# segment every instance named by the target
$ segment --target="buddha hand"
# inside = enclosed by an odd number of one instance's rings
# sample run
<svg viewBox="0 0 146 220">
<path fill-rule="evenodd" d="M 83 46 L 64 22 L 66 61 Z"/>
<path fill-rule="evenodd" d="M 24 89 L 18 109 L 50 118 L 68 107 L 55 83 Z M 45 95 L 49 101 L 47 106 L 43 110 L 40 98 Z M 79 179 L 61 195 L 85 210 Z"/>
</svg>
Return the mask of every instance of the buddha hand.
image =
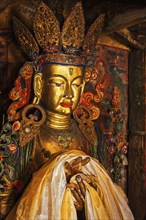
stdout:
<svg viewBox="0 0 146 220">
<path fill-rule="evenodd" d="M 84 202 L 85 198 L 86 188 L 84 182 L 85 181 L 89 184 L 93 186 L 94 188 L 93 180 L 92 182 L 92 177 L 90 176 L 85 175 L 82 171 L 82 166 L 86 165 L 90 161 L 90 157 L 87 157 L 84 159 L 80 156 L 70 162 L 65 162 L 64 168 L 65 168 L 66 177 L 67 181 L 67 187 L 70 188 L 71 191 L 75 199 L 74 204 L 77 210 L 82 211 L 84 207 Z"/>
</svg>

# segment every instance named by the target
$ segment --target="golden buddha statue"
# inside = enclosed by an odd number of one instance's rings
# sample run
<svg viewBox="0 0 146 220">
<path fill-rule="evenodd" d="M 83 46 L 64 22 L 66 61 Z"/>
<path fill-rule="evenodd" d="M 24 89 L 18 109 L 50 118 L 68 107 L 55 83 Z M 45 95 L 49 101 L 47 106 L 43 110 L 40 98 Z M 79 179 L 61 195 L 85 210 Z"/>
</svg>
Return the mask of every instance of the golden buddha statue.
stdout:
<svg viewBox="0 0 146 220">
<path fill-rule="evenodd" d="M 14 101 L 8 109 L 9 121 L 5 126 L 4 131 L 9 130 L 9 135 L 14 141 L 7 143 L 9 150 L 20 152 L 18 162 L 14 165 L 17 172 L 15 176 L 16 181 L 11 181 L 3 171 L 3 179 L 9 183 L 8 189 L 3 195 L 8 205 L 8 200 L 14 192 L 14 186 L 22 192 L 21 185 L 17 180 L 23 180 L 25 187 L 30 182 L 15 206 L 5 219 L 22 219 L 26 220 L 43 219 L 106 219 L 133 219 L 133 216 L 127 204 L 127 200 L 123 191 L 117 186 L 112 181 L 105 170 L 96 158 L 96 146 L 97 140 L 94 129 L 89 110 L 82 106 L 78 110 L 78 106 L 84 87 L 84 74 L 87 63 L 94 47 L 103 25 L 103 15 L 100 16 L 93 24 L 84 38 L 84 18 L 81 3 L 77 4 L 67 20 L 65 22 L 60 35 L 59 25 L 53 13 L 44 3 L 40 3 L 36 12 L 34 19 L 34 31 L 37 42 L 23 24 L 15 18 L 14 23 L 14 30 L 23 50 L 32 58 L 32 62 L 26 62 L 20 71 L 20 74 L 15 83 L 15 87 L 11 91 L 10 96 Z M 34 96 L 33 103 L 29 104 L 31 96 L 30 90 L 33 81 Z M 47 52 L 40 55 L 38 44 Z M 81 45 L 84 52 L 79 56 Z M 29 176 L 30 173 L 34 173 L 30 180 Z M 5 133 L 5 139 L 9 137 Z M 19 146 L 16 145 L 19 139 Z M 10 133 L 10 128 L 12 128 L 12 132 Z"/>
</svg>

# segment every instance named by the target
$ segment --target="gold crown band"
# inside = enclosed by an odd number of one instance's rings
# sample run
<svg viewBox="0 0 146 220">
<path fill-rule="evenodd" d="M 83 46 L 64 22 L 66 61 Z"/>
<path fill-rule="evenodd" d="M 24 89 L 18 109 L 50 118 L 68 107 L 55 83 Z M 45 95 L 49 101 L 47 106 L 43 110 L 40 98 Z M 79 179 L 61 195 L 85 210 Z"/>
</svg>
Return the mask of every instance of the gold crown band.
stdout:
<svg viewBox="0 0 146 220">
<path fill-rule="evenodd" d="M 63 54 L 45 54 L 47 55 L 43 55 L 39 57 L 36 61 L 36 63 L 37 67 L 41 68 L 45 63 L 54 63 L 66 65 L 82 66 L 84 67 L 85 66 L 85 62 L 83 58 L 78 56 L 69 55 Z"/>
</svg>

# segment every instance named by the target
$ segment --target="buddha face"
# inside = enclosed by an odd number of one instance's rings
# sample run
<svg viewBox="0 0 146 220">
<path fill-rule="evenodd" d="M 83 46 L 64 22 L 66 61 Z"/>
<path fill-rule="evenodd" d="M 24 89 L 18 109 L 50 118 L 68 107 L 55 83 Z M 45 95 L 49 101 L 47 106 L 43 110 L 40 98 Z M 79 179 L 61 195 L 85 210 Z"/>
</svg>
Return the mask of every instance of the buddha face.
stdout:
<svg viewBox="0 0 146 220">
<path fill-rule="evenodd" d="M 71 66 L 67 66 L 59 64 L 48 64 L 44 67 L 42 77 L 42 89 L 41 100 L 46 110 L 56 113 L 63 114 L 67 115 L 72 113 L 76 107 L 79 101 L 83 87 L 83 67 Z"/>
</svg>

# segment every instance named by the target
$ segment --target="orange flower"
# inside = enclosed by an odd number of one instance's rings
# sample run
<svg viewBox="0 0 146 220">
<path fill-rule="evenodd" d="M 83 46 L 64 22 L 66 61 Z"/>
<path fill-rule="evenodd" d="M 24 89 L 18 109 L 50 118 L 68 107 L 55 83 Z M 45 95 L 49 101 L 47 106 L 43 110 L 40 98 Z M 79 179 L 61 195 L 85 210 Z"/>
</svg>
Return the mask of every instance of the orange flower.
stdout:
<svg viewBox="0 0 146 220">
<path fill-rule="evenodd" d="M 15 153 L 17 150 L 17 148 L 15 144 L 11 144 L 8 146 L 12 153 Z"/>
<path fill-rule="evenodd" d="M 122 148 L 124 143 L 122 142 L 120 142 L 117 147 L 119 148 L 117 149 L 121 149 Z"/>
<path fill-rule="evenodd" d="M 12 126 L 12 130 L 14 131 L 18 131 L 20 128 L 20 122 L 19 121 L 15 121 Z"/>
</svg>

